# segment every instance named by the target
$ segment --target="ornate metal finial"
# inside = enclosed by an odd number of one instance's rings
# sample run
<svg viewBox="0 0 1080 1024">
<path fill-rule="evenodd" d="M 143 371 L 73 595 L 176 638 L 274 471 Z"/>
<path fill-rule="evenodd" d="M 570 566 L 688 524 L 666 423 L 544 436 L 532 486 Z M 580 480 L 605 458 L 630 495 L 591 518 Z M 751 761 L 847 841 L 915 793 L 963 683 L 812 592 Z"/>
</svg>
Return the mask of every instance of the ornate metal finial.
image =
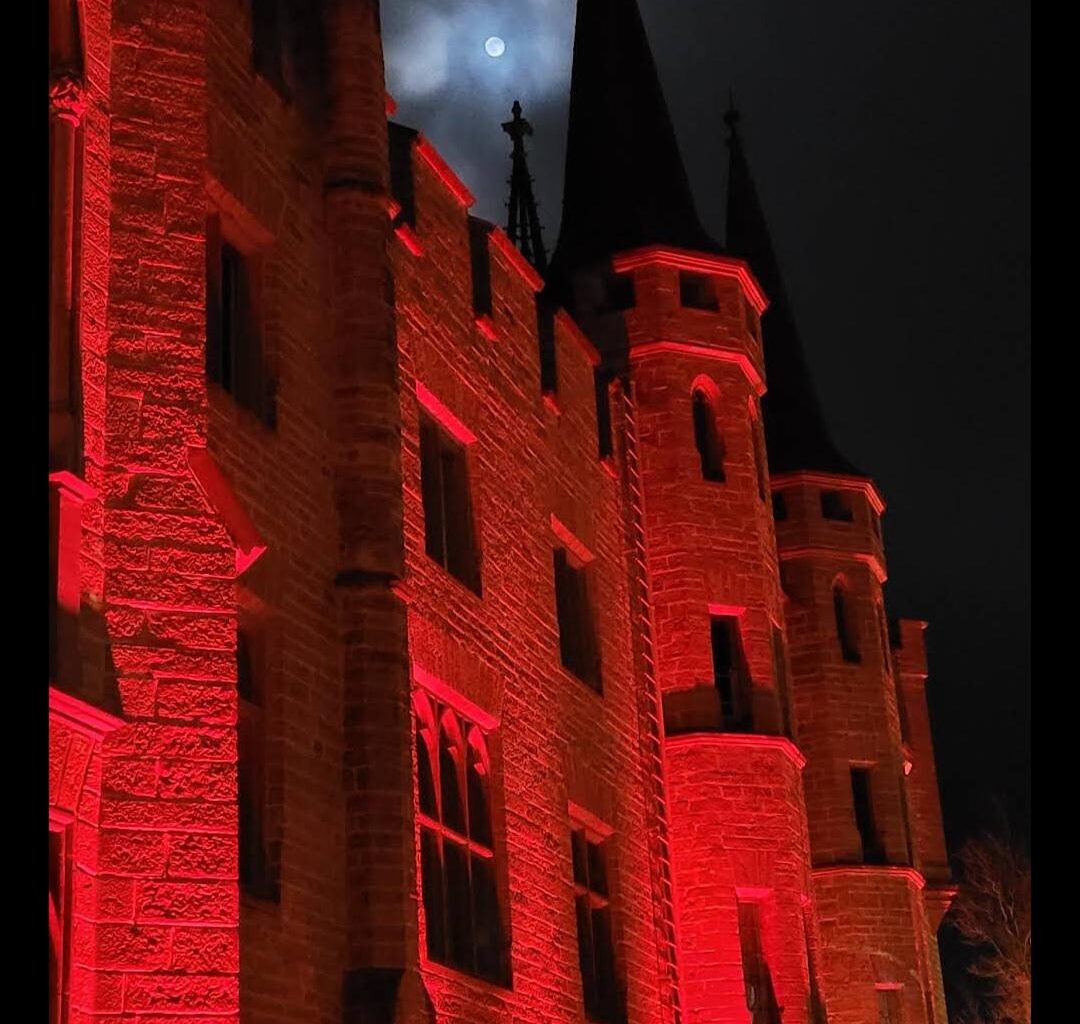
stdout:
<svg viewBox="0 0 1080 1024">
<path fill-rule="evenodd" d="M 542 276 L 547 272 L 547 256 L 543 243 L 537 205 L 532 188 L 533 180 L 528 170 L 524 145 L 524 138 L 533 134 L 532 125 L 521 116 L 522 108 L 519 101 L 515 100 L 511 108 L 512 120 L 503 123 L 502 128 L 513 140 L 512 161 L 512 173 L 509 180 L 510 192 L 508 208 L 507 235 Z"/>
<path fill-rule="evenodd" d="M 53 72 L 50 77 L 49 96 L 51 114 L 76 126 L 80 124 L 88 105 L 88 101 L 81 78 L 74 72 L 68 69 L 62 69 Z"/>
</svg>

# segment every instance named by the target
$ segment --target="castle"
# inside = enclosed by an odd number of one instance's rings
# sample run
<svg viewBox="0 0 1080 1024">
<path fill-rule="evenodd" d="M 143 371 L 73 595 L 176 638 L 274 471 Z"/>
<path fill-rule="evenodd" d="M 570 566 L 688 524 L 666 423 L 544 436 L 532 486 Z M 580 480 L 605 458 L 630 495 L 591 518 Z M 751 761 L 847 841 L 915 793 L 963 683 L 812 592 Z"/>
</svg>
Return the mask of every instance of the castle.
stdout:
<svg viewBox="0 0 1080 1024">
<path fill-rule="evenodd" d="M 925 695 L 924 622 L 886 620 L 880 491 L 834 448 L 815 400 L 734 115 L 729 118 L 728 228 L 723 248 L 700 225 L 635 0 L 578 0 L 562 227 L 549 266 L 531 202 L 520 109 L 505 126 L 514 143 L 511 233 L 468 214 L 473 197 L 423 134 L 388 119 L 377 0 L 50 0 L 50 1021 L 72 1024 L 435 1024 L 720 1024 L 947 1024 L 935 932 L 952 898 Z"/>
</svg>

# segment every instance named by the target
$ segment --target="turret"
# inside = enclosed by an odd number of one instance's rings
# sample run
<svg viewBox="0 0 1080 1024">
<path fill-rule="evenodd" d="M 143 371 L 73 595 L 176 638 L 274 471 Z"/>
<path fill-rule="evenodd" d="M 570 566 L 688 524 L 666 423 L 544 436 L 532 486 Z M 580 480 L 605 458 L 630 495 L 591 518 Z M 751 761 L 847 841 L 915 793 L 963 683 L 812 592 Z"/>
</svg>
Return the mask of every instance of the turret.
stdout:
<svg viewBox="0 0 1080 1024">
<path fill-rule="evenodd" d="M 746 157 L 735 110 L 725 118 L 729 128 L 728 249 L 746 259 L 773 301 L 763 320 L 768 391 L 763 403 L 778 554 L 780 558 L 792 668 L 793 714 L 801 751 L 807 760 L 804 776 L 817 901 L 822 923 L 823 987 L 831 1021 L 856 1023 L 871 1019 L 940 1020 L 934 1007 L 941 991 L 929 951 L 937 921 L 927 910 L 921 850 L 940 860 L 944 848 L 934 840 L 925 767 L 918 792 L 922 846 L 913 850 L 911 760 L 901 731 L 911 708 L 892 656 L 883 595 L 886 567 L 881 525 L 884 503 L 873 481 L 841 454 L 830 436 L 810 380 L 805 358 Z"/>
<path fill-rule="evenodd" d="M 548 295 L 567 305 L 603 356 L 602 373 L 618 380 L 622 403 L 628 509 L 641 520 L 652 631 L 651 657 L 663 710 L 667 799 L 679 942 L 679 966 L 686 1019 L 701 1022 L 749 1019 L 807 1021 L 811 1003 L 808 939 L 814 932 L 810 894 L 809 854 L 800 775 L 803 759 L 791 738 L 786 696 L 787 656 L 760 400 L 767 387 L 760 321 L 769 299 L 745 261 L 727 256 L 699 221 L 640 15 L 633 0 L 581 0 L 578 6 L 562 225 L 548 277 Z"/>
</svg>

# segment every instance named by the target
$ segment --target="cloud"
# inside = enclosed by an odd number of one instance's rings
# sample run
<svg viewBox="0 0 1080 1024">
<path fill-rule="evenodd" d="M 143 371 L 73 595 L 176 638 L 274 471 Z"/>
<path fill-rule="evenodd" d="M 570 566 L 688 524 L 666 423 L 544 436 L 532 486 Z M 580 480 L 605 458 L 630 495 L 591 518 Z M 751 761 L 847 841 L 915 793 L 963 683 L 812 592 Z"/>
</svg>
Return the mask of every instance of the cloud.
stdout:
<svg viewBox="0 0 1080 1024">
<path fill-rule="evenodd" d="M 509 163 L 509 141 L 499 126 L 509 118 L 512 101 L 519 99 L 538 134 L 527 144 L 549 245 L 556 233 L 561 189 L 563 139 L 572 58 L 575 0 L 383 0 L 381 14 L 388 89 L 400 105 L 395 118 L 425 132 L 477 196 L 476 212 L 499 222 L 504 221 Z M 485 54 L 484 41 L 494 34 L 505 40 L 506 52 L 496 60 Z"/>
</svg>

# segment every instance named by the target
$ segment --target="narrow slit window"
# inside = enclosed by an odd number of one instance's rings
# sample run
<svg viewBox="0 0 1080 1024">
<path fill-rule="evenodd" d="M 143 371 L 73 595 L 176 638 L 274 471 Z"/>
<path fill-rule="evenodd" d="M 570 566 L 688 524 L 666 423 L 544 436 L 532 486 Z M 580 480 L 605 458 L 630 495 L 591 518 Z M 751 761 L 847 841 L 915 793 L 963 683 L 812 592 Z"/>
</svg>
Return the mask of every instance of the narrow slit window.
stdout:
<svg viewBox="0 0 1080 1024">
<path fill-rule="evenodd" d="M 758 496 L 761 501 L 765 502 L 768 491 L 768 475 L 764 439 L 760 420 L 756 415 L 752 415 L 750 422 Z"/>
<path fill-rule="evenodd" d="M 723 441 L 717 422 L 717 410 L 714 402 L 702 388 L 696 388 L 692 396 L 694 438 L 700 461 L 701 471 L 703 479 L 714 482 L 725 482 L 724 460 L 725 454 Z"/>
<path fill-rule="evenodd" d="M 902 1013 L 901 988 L 878 988 L 877 993 L 878 1024 L 903 1024 Z"/>
<path fill-rule="evenodd" d="M 208 378 L 233 397 L 237 403 L 256 415 L 265 425 L 272 428 L 276 422 L 274 384 L 265 364 L 257 299 L 260 276 L 260 259 L 242 251 L 222 236 L 220 216 L 214 215 L 207 220 L 206 254 L 207 262 L 207 325 L 206 370 Z"/>
<path fill-rule="evenodd" d="M 738 619 L 730 616 L 712 616 L 710 627 L 710 634 L 714 683 L 718 692 L 723 730 L 731 732 L 752 732 L 752 713 L 748 672 L 743 651 Z"/>
<path fill-rule="evenodd" d="M 852 613 L 851 604 L 843 586 L 837 582 L 833 589 L 833 602 L 836 633 L 843 660 L 848 663 L 857 664 L 862 661 L 857 639 L 857 632 Z"/>
<path fill-rule="evenodd" d="M 282 98 L 286 98 L 288 94 L 285 71 L 282 0 L 252 0 L 251 6 L 252 22 L 252 62 L 255 71 L 269 83 Z"/>
<path fill-rule="evenodd" d="M 772 648 L 774 671 L 777 687 L 777 696 L 780 704 L 782 729 L 783 735 L 791 738 L 793 734 L 791 722 L 791 702 L 787 655 L 782 631 L 777 625 L 772 624 Z"/>
<path fill-rule="evenodd" d="M 783 492 L 774 492 L 772 496 L 773 517 L 775 522 L 781 522 L 787 520 L 788 514 L 786 499 Z"/>
<path fill-rule="evenodd" d="M 555 332 L 555 311 L 548 302 L 538 297 L 537 302 L 537 332 L 538 336 L 541 385 L 542 394 L 553 395 L 557 392 L 557 374 Z"/>
<path fill-rule="evenodd" d="M 49 1024 L 59 1024 L 66 1016 L 63 1011 L 63 1001 L 65 982 L 67 943 L 70 920 L 70 899 L 68 881 L 68 857 L 67 842 L 71 831 L 50 828 L 48 837 L 49 901 Z"/>
<path fill-rule="evenodd" d="M 476 551 L 466 448 L 454 439 L 425 412 L 420 413 L 421 488 L 425 530 L 425 548 L 428 555 L 462 583 L 479 595 L 480 591 L 479 563 Z"/>
<path fill-rule="evenodd" d="M 429 959 L 499 984 L 507 984 L 505 946 L 494 854 L 489 764 L 485 739 L 477 727 L 463 720 L 452 710 L 418 693 L 414 697 L 417 756 L 421 900 L 424 910 L 425 946 Z"/>
<path fill-rule="evenodd" d="M 740 947 L 745 990 L 746 1005 L 753 1015 L 754 1020 L 775 1021 L 779 1020 L 772 980 L 764 949 L 761 919 L 761 905 L 759 901 L 739 899 L 737 903 Z"/>
<path fill-rule="evenodd" d="M 851 781 L 855 821 L 861 843 L 863 864 L 883 864 L 885 860 L 884 850 L 878 833 L 873 811 L 871 769 L 867 767 L 851 767 Z"/>
<path fill-rule="evenodd" d="M 239 875 L 242 888 L 252 895 L 263 899 L 276 900 L 278 896 L 278 882 L 269 850 L 267 830 L 267 740 L 262 639 L 258 631 L 242 625 L 237 634 L 238 747 Z"/>
<path fill-rule="evenodd" d="M 592 614 L 586 566 L 571 565 L 566 548 L 555 548 L 553 556 L 556 606 L 561 661 L 563 666 L 588 685 L 599 692 L 601 688 L 600 660 Z"/>
<path fill-rule="evenodd" d="M 491 228 L 490 224 L 478 218 L 470 216 L 468 220 L 473 304 L 474 313 L 478 316 L 491 316 L 493 311 L 492 301 L 491 263 L 488 245 L 488 235 Z"/>
<path fill-rule="evenodd" d="M 597 415 L 598 445 L 598 455 L 601 460 L 612 458 L 614 451 L 614 444 L 609 386 L 610 380 L 607 374 L 599 368 L 594 371 L 595 396 Z"/>
<path fill-rule="evenodd" d="M 878 626 L 883 670 L 886 676 L 892 676 L 893 669 L 886 617 L 882 605 L 876 604 L 876 617 Z"/>
<path fill-rule="evenodd" d="M 572 853 L 579 956 L 585 1011 L 590 1020 L 615 1024 L 620 1018 L 609 892 L 607 879 L 605 842 L 597 842 L 581 827 L 571 832 Z"/>
</svg>

